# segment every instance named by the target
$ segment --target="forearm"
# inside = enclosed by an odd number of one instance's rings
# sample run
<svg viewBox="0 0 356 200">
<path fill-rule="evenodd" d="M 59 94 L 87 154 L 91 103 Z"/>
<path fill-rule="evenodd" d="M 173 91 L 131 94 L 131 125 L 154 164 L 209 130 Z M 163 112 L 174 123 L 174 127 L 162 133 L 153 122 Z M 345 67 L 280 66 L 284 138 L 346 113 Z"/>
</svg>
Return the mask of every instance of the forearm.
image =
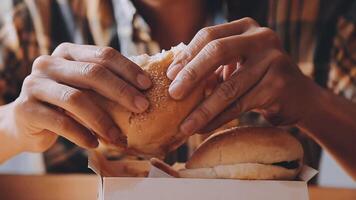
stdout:
<svg viewBox="0 0 356 200">
<path fill-rule="evenodd" d="M 8 123 L 8 118 L 13 113 L 9 112 L 9 108 L 12 104 L 7 104 L 9 105 L 0 106 L 0 164 L 4 162 L 10 158 L 20 153 L 21 151 L 18 144 L 16 144 L 16 140 L 15 139 L 11 134 L 10 126 Z"/>
<path fill-rule="evenodd" d="M 319 88 L 316 91 L 318 97 L 308 113 L 306 113 L 306 117 L 302 121 L 298 123 L 298 127 L 305 131 L 308 135 L 316 141 L 333 156 L 354 179 L 356 179 L 356 158 L 355 154 L 356 150 L 356 104 L 343 98 L 337 96 L 328 91 Z"/>
</svg>

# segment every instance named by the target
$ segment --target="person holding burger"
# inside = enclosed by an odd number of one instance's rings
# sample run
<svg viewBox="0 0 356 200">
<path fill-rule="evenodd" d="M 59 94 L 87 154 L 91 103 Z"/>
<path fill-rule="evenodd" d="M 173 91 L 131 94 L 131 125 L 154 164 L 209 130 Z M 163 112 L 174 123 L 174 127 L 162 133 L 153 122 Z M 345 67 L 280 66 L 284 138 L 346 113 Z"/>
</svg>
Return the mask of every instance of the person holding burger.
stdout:
<svg viewBox="0 0 356 200">
<path fill-rule="evenodd" d="M 180 125 L 181 134 L 190 135 L 197 132 L 208 132 L 248 111 L 256 111 L 273 125 L 296 126 L 332 154 L 352 177 L 356 179 L 356 157 L 351 153 L 355 151 L 356 127 L 356 106 L 352 101 L 356 99 L 355 65 L 355 30 L 354 1 L 341 1 L 328 6 L 325 2 L 306 2 L 298 7 L 295 2 L 287 4 L 281 2 L 277 5 L 267 1 L 263 3 L 226 1 L 229 22 L 211 26 L 213 17 L 221 2 L 213 1 L 142 1 L 109 1 L 99 0 L 84 6 L 76 1 L 72 5 L 54 1 L 42 3 L 28 1 L 15 3 L 14 20 L 1 25 L 1 48 L 2 56 L 0 89 L 4 104 L 0 108 L 0 163 L 23 151 L 44 152 L 56 143 L 58 136 L 63 136 L 82 148 L 96 148 L 99 139 L 120 145 L 125 145 L 126 139 L 111 117 L 87 94 L 88 90 L 118 104 L 135 113 L 144 112 L 150 104 L 141 92 L 151 87 L 150 77 L 138 66 L 124 56 L 136 54 L 157 52 L 158 47 L 168 48 L 182 41 L 189 43 L 186 49 L 176 57 L 167 71 L 167 77 L 173 81 L 168 90 L 172 99 L 181 100 L 202 82 L 208 82 L 207 97 Z M 48 6 L 54 13 L 47 13 L 40 9 Z M 289 13 L 299 13 L 297 22 Z M 341 97 L 328 90 L 327 86 L 335 92 L 346 97 Z M 92 45 L 61 43 L 66 41 Z M 22 26 L 21 19 L 30 25 Z M 76 14 L 63 16 L 70 11 Z M 311 24 L 303 26 L 306 19 Z M 43 19 L 59 20 L 49 22 Z M 344 38 L 344 43 L 339 41 L 340 37 Z M 309 77 L 316 77 L 315 82 Z M 281 15 L 284 11 L 289 15 Z M 330 53 L 333 48 L 335 55 Z"/>
<path fill-rule="evenodd" d="M 176 58 L 168 69 L 167 76 L 173 80 L 169 88 L 170 97 L 178 100 L 183 98 L 202 81 L 218 71 L 222 72 L 225 80 L 215 86 L 209 97 L 202 102 L 185 120 L 180 127 L 183 133 L 190 134 L 201 131 L 209 132 L 230 121 L 245 112 L 255 110 L 273 125 L 295 125 L 329 151 L 352 176 L 356 178 L 356 157 L 350 152 L 355 152 L 356 126 L 356 105 L 322 88 L 303 74 L 282 48 L 277 35 L 271 29 L 259 26 L 257 22 L 249 17 L 229 23 L 206 28 L 198 32 L 189 44 L 187 49 Z"/>
</svg>

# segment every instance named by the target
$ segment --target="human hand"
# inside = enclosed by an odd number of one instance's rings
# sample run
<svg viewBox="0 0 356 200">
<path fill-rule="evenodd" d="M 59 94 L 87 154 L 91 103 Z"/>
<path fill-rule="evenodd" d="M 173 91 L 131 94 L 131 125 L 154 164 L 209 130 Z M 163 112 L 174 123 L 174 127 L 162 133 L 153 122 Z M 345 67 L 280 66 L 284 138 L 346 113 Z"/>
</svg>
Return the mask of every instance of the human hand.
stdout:
<svg viewBox="0 0 356 200">
<path fill-rule="evenodd" d="M 98 144 L 98 138 L 110 143 L 122 146 L 126 144 L 126 138 L 120 131 L 109 114 L 94 101 L 89 94 L 93 92 L 121 105 L 131 111 L 137 113 L 145 111 L 150 104 L 138 89 L 148 89 L 152 83 L 142 69 L 110 47 L 101 47 L 85 45 L 79 45 L 64 43 L 57 47 L 51 56 L 41 56 L 34 61 L 31 74 L 24 81 L 20 96 L 7 107 L 7 113 L 10 113 L 6 120 L 8 132 L 10 132 L 24 151 L 41 152 L 49 148 L 60 135 L 85 148 L 95 148 Z"/>
<path fill-rule="evenodd" d="M 183 53 L 177 56 L 167 71 L 167 76 L 173 81 L 169 88 L 169 92 L 172 98 L 177 99 L 183 98 L 202 81 L 208 81 L 213 74 L 222 71 L 224 79 L 212 92 L 186 119 L 180 127 L 181 131 L 186 134 L 192 134 L 197 131 L 208 132 L 235 118 L 241 113 L 253 110 L 260 112 L 268 121 L 275 125 L 290 125 L 296 123 L 311 110 L 315 101 L 314 95 L 320 88 L 302 73 L 283 50 L 278 37 L 271 29 L 259 26 L 252 18 L 243 18 L 243 19 L 220 25 L 205 28 L 197 33 Z"/>
</svg>

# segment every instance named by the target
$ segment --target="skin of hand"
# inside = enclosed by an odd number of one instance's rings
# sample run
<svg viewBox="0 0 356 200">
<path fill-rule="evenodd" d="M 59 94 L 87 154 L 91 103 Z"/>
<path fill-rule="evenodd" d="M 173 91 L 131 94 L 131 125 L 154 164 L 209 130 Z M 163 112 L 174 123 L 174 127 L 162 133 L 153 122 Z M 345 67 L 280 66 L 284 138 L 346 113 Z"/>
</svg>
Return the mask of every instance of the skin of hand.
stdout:
<svg viewBox="0 0 356 200">
<path fill-rule="evenodd" d="M 303 75 L 296 65 L 290 59 L 282 49 L 278 36 L 270 28 L 260 27 L 252 18 L 245 18 L 236 21 L 203 29 L 197 33 L 184 52 L 177 57 L 167 71 L 167 76 L 173 81 L 169 88 L 169 92 L 172 98 L 181 99 L 200 82 L 220 70 L 224 80 L 215 86 L 203 103 L 194 110 L 181 125 L 181 131 L 188 135 L 197 131 L 208 132 L 235 118 L 241 113 L 256 109 L 270 122 L 275 125 L 288 125 L 297 123 L 309 110 L 315 91 L 319 89 L 309 78 Z"/>
<path fill-rule="evenodd" d="M 142 69 L 110 47 L 101 47 L 86 45 L 79 45 L 68 43 L 63 43 L 56 48 L 52 55 L 40 56 L 34 61 L 31 74 L 24 81 L 21 93 L 15 101 L 2 107 L 0 111 L 6 113 L 6 117 L 1 117 L 1 131 L 6 139 L 17 146 L 17 151 L 42 152 L 48 149 L 56 140 L 59 134 L 83 148 L 97 148 L 99 138 L 116 145 L 125 145 L 126 138 L 120 131 L 111 118 L 88 94 L 93 92 L 125 107 L 130 111 L 138 113 L 145 111 L 149 105 L 149 101 L 138 91 L 149 88 L 152 84 L 150 79 Z"/>
<path fill-rule="evenodd" d="M 350 175 L 356 180 L 356 158 L 353 153 L 356 149 L 354 143 L 356 136 L 356 108 L 355 104 L 320 87 L 302 73 L 282 49 L 278 36 L 270 28 L 260 27 L 252 18 L 245 18 L 225 24 L 205 28 L 197 33 L 184 52 L 177 56 L 167 71 L 167 75 L 172 81 L 168 91 L 173 99 L 180 99 L 187 95 L 189 91 L 202 81 L 208 82 L 207 97 L 183 122 L 180 127 L 182 133 L 189 135 L 197 132 L 202 133 L 209 132 L 235 118 L 240 114 L 251 110 L 259 112 L 273 125 L 295 125 L 329 152 Z"/>
</svg>

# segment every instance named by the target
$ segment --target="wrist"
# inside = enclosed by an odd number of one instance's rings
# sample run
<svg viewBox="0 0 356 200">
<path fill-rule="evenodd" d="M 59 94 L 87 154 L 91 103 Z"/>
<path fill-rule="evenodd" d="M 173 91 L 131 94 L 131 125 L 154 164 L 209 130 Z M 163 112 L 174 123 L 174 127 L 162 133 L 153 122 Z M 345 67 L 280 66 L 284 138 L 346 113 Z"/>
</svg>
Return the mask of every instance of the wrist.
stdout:
<svg viewBox="0 0 356 200">
<path fill-rule="evenodd" d="M 16 134 L 16 127 L 14 126 L 13 107 L 13 103 L 11 103 L 6 105 L 0 106 L 0 163 L 1 163 L 10 158 L 22 152 L 23 152 L 22 146 L 19 140 L 20 140 Z"/>
<path fill-rule="evenodd" d="M 355 122 L 356 112 L 356 108 L 354 103 L 342 97 L 338 96 L 327 90 L 320 88 L 317 93 L 314 105 L 301 121 L 297 125 L 300 129 L 332 155 L 347 172 L 355 178 L 356 176 L 356 160 L 354 154 L 351 152 L 355 152 L 355 146 L 354 141 L 356 134 L 356 126 Z"/>
<path fill-rule="evenodd" d="M 330 114 L 329 112 L 329 108 L 332 104 L 332 100 L 331 95 L 333 95 L 332 93 L 314 83 L 313 82 L 313 86 L 312 86 L 310 98 L 307 99 L 308 103 L 308 105 L 306 109 L 304 114 L 302 114 L 303 118 L 302 116 L 301 120 L 295 125 L 299 128 L 303 130 L 307 133 L 318 133 L 323 132 L 320 130 L 314 130 L 319 128 L 320 127 L 324 127 L 322 123 L 325 123 L 325 117 Z"/>
</svg>

